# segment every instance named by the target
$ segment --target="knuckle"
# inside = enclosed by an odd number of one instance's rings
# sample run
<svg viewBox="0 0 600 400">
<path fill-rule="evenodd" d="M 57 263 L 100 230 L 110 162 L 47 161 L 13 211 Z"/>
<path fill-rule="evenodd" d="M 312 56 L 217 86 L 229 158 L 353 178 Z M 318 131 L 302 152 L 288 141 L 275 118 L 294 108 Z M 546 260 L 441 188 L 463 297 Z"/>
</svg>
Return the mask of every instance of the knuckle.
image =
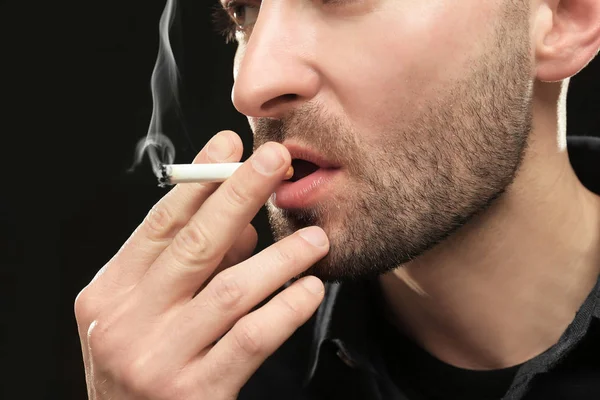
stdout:
<svg viewBox="0 0 600 400">
<path fill-rule="evenodd" d="M 203 224 L 201 223 L 190 221 L 190 223 L 180 231 L 173 242 L 172 247 L 175 256 L 181 263 L 185 264 L 214 261 L 216 258 L 215 246 L 212 245 L 210 237 Z"/>
<path fill-rule="evenodd" d="M 87 338 L 89 349 L 96 364 L 101 365 L 107 365 L 111 362 L 115 355 L 114 351 L 117 347 L 113 341 L 111 329 L 109 329 L 109 325 L 102 322 L 96 319 L 90 325 L 87 332 Z"/>
<path fill-rule="evenodd" d="M 84 323 L 92 319 L 95 313 L 96 307 L 89 293 L 89 286 L 79 292 L 74 302 L 74 310 L 76 321 L 79 323 Z"/>
<path fill-rule="evenodd" d="M 232 331 L 235 344 L 242 352 L 248 356 L 252 356 L 260 354 L 263 349 L 263 336 L 260 328 L 254 323 L 247 319 L 240 319 Z"/>
<path fill-rule="evenodd" d="M 140 356 L 138 355 L 123 363 L 119 369 L 118 367 L 117 379 L 127 388 L 134 393 L 138 394 L 150 394 L 155 392 L 158 388 L 163 387 L 163 380 L 151 373 L 151 371 L 156 368 L 149 362 L 148 357 Z"/>
<path fill-rule="evenodd" d="M 245 189 L 242 185 L 238 185 L 234 184 L 226 185 L 225 188 L 225 193 L 224 197 L 231 207 L 235 209 L 242 207 L 248 204 L 251 200 L 251 196 L 247 189 Z"/>
<path fill-rule="evenodd" d="M 190 389 L 192 389 L 198 399 L 211 398 L 217 398 L 208 396 L 210 390 L 213 386 L 215 382 L 213 380 L 214 372 L 215 372 L 214 368 L 204 368 L 200 371 L 193 371 L 193 374 L 190 370 L 185 371 L 181 380 L 185 379 L 187 381 L 193 381 L 193 384 L 188 386 L 194 386 Z"/>
<path fill-rule="evenodd" d="M 176 224 L 174 219 L 167 207 L 166 207 L 159 202 L 150 210 L 145 219 L 144 224 L 150 238 L 157 240 L 170 237 L 171 236 Z"/>
<path fill-rule="evenodd" d="M 296 260 L 295 255 L 290 251 L 286 249 L 281 246 L 273 246 L 273 252 L 272 256 L 274 261 L 278 265 L 287 265 L 294 264 Z"/>
<path fill-rule="evenodd" d="M 219 273 L 208 286 L 211 287 L 211 299 L 214 307 L 220 311 L 230 310 L 236 306 L 240 302 L 243 297 L 244 293 L 236 277 L 229 271 Z"/>
<path fill-rule="evenodd" d="M 193 384 L 189 380 L 183 379 L 180 375 L 168 380 L 160 385 L 162 394 L 161 398 L 168 399 L 180 399 L 184 400 L 197 398 L 201 398 L 203 397 L 198 397 L 198 393 L 194 389 Z"/>
<path fill-rule="evenodd" d="M 288 292 L 287 295 L 282 295 L 276 298 L 281 308 L 283 308 L 285 315 L 290 317 L 294 320 L 304 320 L 307 313 L 304 307 L 301 299 L 297 296 L 291 296 Z"/>
<path fill-rule="evenodd" d="M 181 398 L 186 400 L 201 399 L 228 399 L 227 395 L 223 393 L 225 390 L 229 391 L 228 384 L 224 386 L 228 389 L 223 389 L 223 382 L 226 382 L 229 377 L 217 376 L 214 370 L 208 369 L 202 371 L 202 373 L 196 374 L 188 380 L 194 383 L 185 384 L 182 391 L 183 395 L 177 398 Z"/>
<path fill-rule="evenodd" d="M 155 352 L 146 348 L 142 349 L 138 347 L 124 344 L 119 338 L 124 337 L 123 332 L 116 332 L 112 326 L 94 321 L 88 332 L 88 341 L 95 368 L 102 372 L 118 383 L 128 391 L 143 398 L 183 398 L 171 395 L 177 393 L 177 387 L 172 384 L 173 374 L 156 367 L 161 363 L 157 362 Z"/>
</svg>

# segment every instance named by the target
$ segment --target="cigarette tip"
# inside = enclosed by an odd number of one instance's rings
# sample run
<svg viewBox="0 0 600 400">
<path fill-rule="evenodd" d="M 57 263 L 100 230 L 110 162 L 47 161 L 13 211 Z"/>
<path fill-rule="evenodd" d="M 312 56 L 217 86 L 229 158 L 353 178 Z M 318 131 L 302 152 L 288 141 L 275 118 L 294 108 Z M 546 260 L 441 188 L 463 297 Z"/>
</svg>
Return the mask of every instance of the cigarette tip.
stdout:
<svg viewBox="0 0 600 400">
<path fill-rule="evenodd" d="M 159 183 L 159 187 L 163 188 L 171 184 L 170 178 L 168 174 L 167 167 L 165 164 L 161 164 L 160 169 L 160 175 L 158 179 Z"/>
</svg>

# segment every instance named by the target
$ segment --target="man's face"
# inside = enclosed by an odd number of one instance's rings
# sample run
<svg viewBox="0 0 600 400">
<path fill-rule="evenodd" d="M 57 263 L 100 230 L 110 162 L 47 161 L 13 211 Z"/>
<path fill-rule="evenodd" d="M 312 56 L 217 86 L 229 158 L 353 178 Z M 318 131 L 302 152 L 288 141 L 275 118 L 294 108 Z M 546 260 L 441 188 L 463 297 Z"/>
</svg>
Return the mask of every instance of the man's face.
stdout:
<svg viewBox="0 0 600 400">
<path fill-rule="evenodd" d="M 372 276 L 387 272 L 421 255 L 485 208 L 506 189 L 513 180 L 522 158 L 531 126 L 531 109 L 534 68 L 530 49 L 528 0 L 465 0 L 461 1 L 367 0 L 320 1 L 306 0 L 266 0 L 249 3 L 257 8 L 245 7 L 246 16 L 259 12 L 255 27 L 237 35 L 239 44 L 235 67 L 234 105 L 248 117 L 255 136 L 255 148 L 270 140 L 299 143 L 313 150 L 340 168 L 318 197 L 300 207 L 282 208 L 274 198 L 267 205 L 276 240 L 306 226 L 318 225 L 326 231 L 332 244 L 328 256 L 306 272 L 328 280 Z"/>
</svg>

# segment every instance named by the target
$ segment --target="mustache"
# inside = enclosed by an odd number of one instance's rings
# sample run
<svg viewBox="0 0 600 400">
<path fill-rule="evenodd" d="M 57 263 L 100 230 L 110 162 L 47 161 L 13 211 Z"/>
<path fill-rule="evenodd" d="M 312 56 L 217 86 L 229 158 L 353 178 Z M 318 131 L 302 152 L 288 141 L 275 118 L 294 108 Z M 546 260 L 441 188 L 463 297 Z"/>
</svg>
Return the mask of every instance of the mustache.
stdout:
<svg viewBox="0 0 600 400">
<path fill-rule="evenodd" d="M 285 122 L 284 120 L 279 120 L 267 118 L 255 118 L 252 124 L 254 139 L 253 150 L 256 151 L 261 146 L 270 141 L 281 143 L 292 135 L 289 128 L 289 122 Z"/>
<path fill-rule="evenodd" d="M 253 119 L 252 124 L 254 136 L 253 150 L 270 141 L 281 143 L 288 141 L 296 142 L 318 152 L 328 160 L 335 164 L 350 168 L 354 165 L 359 165 L 358 161 L 365 156 L 350 125 L 345 123 L 335 116 L 324 113 L 323 108 L 315 105 L 307 104 L 290 112 L 280 119 L 262 117 Z"/>
<path fill-rule="evenodd" d="M 286 140 L 296 140 L 301 142 L 321 144 L 324 137 L 331 135 L 335 129 L 335 125 L 336 118 L 325 114 L 324 108 L 312 103 L 308 103 L 289 111 L 283 117 L 278 119 L 270 118 L 259 118 L 254 121 L 254 129 L 255 149 L 269 141 L 274 141 L 282 144 Z"/>
</svg>

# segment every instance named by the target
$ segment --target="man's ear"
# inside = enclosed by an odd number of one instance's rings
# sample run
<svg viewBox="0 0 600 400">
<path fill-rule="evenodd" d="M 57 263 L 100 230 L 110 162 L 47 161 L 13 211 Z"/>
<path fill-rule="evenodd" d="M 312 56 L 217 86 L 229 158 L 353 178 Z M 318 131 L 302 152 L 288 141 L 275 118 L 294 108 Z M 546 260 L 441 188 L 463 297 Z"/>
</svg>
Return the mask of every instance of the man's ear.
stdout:
<svg viewBox="0 0 600 400">
<path fill-rule="evenodd" d="M 542 81 L 559 81 L 573 76 L 586 66 L 598 53 L 600 49 L 600 0 L 539 0 L 534 2 L 536 7 L 533 11 L 533 43 L 537 78 Z"/>
</svg>

